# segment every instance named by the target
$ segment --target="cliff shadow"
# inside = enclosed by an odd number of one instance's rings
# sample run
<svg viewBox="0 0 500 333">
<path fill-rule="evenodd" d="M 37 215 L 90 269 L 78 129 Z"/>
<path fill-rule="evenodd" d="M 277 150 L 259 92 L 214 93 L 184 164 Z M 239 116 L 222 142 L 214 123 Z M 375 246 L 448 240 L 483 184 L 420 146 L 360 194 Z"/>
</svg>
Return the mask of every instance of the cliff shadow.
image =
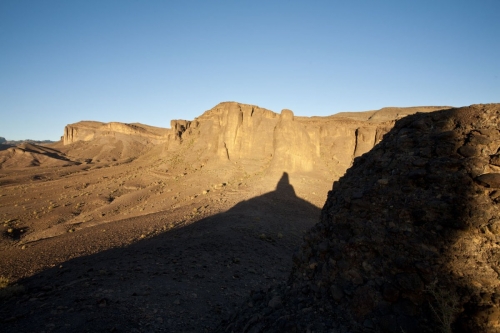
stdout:
<svg viewBox="0 0 500 333">
<path fill-rule="evenodd" d="M 11 299 L 0 305 L 0 319 L 4 332 L 47 330 L 61 332 L 88 331 L 137 331 L 201 332 L 210 331 L 254 290 L 267 290 L 274 284 L 286 281 L 292 266 L 292 253 L 299 247 L 304 233 L 319 220 L 320 209 L 297 196 L 287 174 L 283 173 L 274 191 L 240 202 L 227 211 L 200 220 L 124 247 L 111 249 L 95 254 L 70 260 L 18 282 L 26 289 L 25 294 Z M 165 213 L 158 213 L 150 217 L 168 219 Z M 112 222 L 116 226 L 127 221 Z"/>
</svg>

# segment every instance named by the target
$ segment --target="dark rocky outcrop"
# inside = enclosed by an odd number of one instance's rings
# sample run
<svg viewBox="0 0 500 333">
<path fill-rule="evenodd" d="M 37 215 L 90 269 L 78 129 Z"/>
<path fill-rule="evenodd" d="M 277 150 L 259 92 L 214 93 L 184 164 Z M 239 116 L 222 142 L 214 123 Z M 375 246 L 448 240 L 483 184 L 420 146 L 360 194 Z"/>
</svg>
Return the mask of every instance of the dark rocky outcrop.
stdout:
<svg viewBox="0 0 500 333">
<path fill-rule="evenodd" d="M 254 291 L 251 296 L 234 315 L 221 325 L 220 331 L 229 332 L 488 332 L 500 332 L 500 209 L 500 169 L 498 165 L 500 142 L 500 104 L 489 104 L 408 116 L 397 122 L 395 126 L 373 150 L 355 159 L 354 164 L 329 192 L 319 223 L 305 235 L 303 245 L 293 258 L 294 266 L 288 282 L 268 290 Z"/>
</svg>

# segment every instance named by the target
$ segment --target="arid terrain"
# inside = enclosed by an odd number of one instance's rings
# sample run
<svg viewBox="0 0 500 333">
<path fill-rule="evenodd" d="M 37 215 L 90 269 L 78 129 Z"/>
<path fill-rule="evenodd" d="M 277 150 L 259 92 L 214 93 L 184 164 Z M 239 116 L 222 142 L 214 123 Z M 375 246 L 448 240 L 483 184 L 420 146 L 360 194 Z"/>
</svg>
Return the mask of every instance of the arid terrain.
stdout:
<svg viewBox="0 0 500 333">
<path fill-rule="evenodd" d="M 364 245 L 349 245 L 354 257 L 344 263 L 347 275 L 321 275 L 316 267 L 329 267 L 328 256 L 315 254 L 325 235 L 339 242 L 328 246 L 338 251 L 348 251 L 343 247 L 350 236 L 359 241 L 359 233 L 340 228 L 336 237 L 327 227 L 325 211 L 321 212 L 333 183 L 340 179 L 356 158 L 359 163 L 375 145 L 377 150 L 381 165 L 371 167 L 373 176 L 362 170 L 341 184 L 342 195 L 350 196 L 349 205 L 336 207 L 339 216 L 348 216 L 354 212 L 369 211 L 366 205 L 372 203 L 382 212 L 391 193 L 368 192 L 373 196 L 360 203 L 365 191 L 353 180 L 363 176 L 366 181 L 392 182 L 389 170 L 407 167 L 400 158 L 400 164 L 388 163 L 398 158 L 380 153 L 384 135 L 392 130 L 397 120 L 418 112 L 427 120 L 413 133 L 393 135 L 394 146 L 383 146 L 386 151 L 396 151 L 396 147 L 415 147 L 404 140 L 417 140 L 440 121 L 429 118 L 437 111 L 446 107 L 386 108 L 375 111 L 343 113 L 328 117 L 296 117 L 290 109 L 277 113 L 255 106 L 229 102 L 219 104 L 193 120 L 173 120 L 169 129 L 137 124 L 107 123 L 84 121 L 66 126 L 60 142 L 44 145 L 26 143 L 0 151 L 0 276 L 8 281 L 8 286 L 0 290 L 0 328 L 2 332 L 152 332 L 271 331 L 272 314 L 282 307 L 275 299 L 290 277 L 288 298 L 310 281 L 319 281 L 317 293 L 327 284 L 329 298 L 346 294 L 360 303 L 365 294 L 374 299 L 379 290 L 370 284 L 362 290 L 345 281 L 375 281 L 388 272 L 384 266 L 368 277 L 356 270 L 367 265 L 357 254 Z M 338 320 L 345 326 L 317 326 L 316 331 L 394 330 L 392 325 L 383 325 L 369 317 L 372 313 L 396 316 L 396 328 L 411 332 L 418 311 L 408 314 L 381 310 L 373 299 L 373 308 L 360 310 L 361 328 L 349 325 L 349 319 Z M 461 169 L 457 162 L 444 162 L 443 156 L 432 152 L 426 158 L 440 160 L 445 164 L 409 164 L 421 167 Z M 408 300 L 418 305 L 422 300 L 409 292 L 394 291 L 394 302 L 404 308 Z M 408 177 L 413 183 L 396 193 L 399 199 L 425 176 L 417 172 Z M 461 157 L 477 158 L 479 148 L 470 144 Z M 380 236 L 380 232 L 352 221 L 359 230 L 370 230 L 371 235 Z M 421 205 L 426 194 L 417 190 L 415 197 Z M 413 277 L 413 271 L 399 267 L 399 273 Z M 409 219 L 425 219 L 414 215 L 418 209 L 412 206 Z M 243 304 L 247 310 L 235 318 L 235 311 Z M 331 294 L 333 278 L 342 283 Z M 447 189 L 438 179 L 425 180 Z M 342 306 L 354 312 L 352 302 L 348 301 Z M 298 322 L 294 329 L 306 331 L 307 327 Z M 437 248 L 436 244 L 426 244 L 430 252 Z M 435 211 L 449 209 L 436 204 Z M 474 128 L 467 124 L 469 136 L 468 141 Z M 496 155 L 492 147 L 485 156 Z M 430 147 L 436 141 L 423 141 Z M 325 210 L 335 204 L 326 202 Z M 290 327 L 276 331 L 294 331 Z M 260 308 L 264 301 L 267 313 Z M 423 232 L 418 239 L 429 237 Z M 397 244 L 403 250 L 407 244 Z M 395 186 L 405 183 L 399 179 Z"/>
</svg>

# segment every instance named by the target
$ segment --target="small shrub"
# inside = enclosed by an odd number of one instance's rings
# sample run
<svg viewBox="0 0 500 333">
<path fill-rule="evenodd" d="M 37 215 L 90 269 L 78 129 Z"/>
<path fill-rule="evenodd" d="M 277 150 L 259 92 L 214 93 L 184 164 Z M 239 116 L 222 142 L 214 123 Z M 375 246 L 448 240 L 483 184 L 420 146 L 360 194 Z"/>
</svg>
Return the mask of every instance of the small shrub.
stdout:
<svg viewBox="0 0 500 333">
<path fill-rule="evenodd" d="M 439 288 L 436 280 L 427 288 L 427 292 L 433 297 L 434 301 L 429 303 L 430 307 L 432 311 L 436 316 L 440 324 L 440 331 L 444 333 L 452 333 L 452 328 L 451 326 L 455 320 L 456 316 L 459 312 L 459 299 L 457 295 L 449 290 L 443 288 Z"/>
<path fill-rule="evenodd" d="M 0 277 L 0 289 L 3 289 L 7 287 L 9 283 L 9 279 L 5 277 L 1 276 Z"/>
</svg>

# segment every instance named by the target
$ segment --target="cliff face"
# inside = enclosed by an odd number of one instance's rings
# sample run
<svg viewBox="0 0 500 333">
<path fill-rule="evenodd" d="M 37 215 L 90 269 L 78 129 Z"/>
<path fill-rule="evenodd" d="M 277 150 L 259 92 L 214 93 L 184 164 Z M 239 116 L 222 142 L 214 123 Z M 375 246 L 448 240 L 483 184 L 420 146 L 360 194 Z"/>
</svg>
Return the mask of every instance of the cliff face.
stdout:
<svg viewBox="0 0 500 333">
<path fill-rule="evenodd" d="M 127 124 L 115 122 L 104 123 L 89 121 L 83 121 L 78 123 L 67 125 L 64 130 L 64 134 L 62 138 L 64 146 L 79 141 L 90 141 L 97 138 L 104 137 L 115 137 L 121 135 L 125 135 L 134 137 L 138 140 L 150 142 L 155 144 L 166 141 L 168 135 L 170 131 L 160 128 L 139 124 Z"/>
<path fill-rule="evenodd" d="M 370 150 L 394 124 L 396 118 L 419 111 L 428 112 L 440 108 L 436 107 L 408 108 L 393 108 L 357 113 L 348 113 L 327 117 L 295 117 L 291 110 L 284 110 L 279 114 L 260 107 L 232 102 L 221 103 L 192 121 L 182 120 L 172 120 L 170 129 L 159 128 L 140 124 L 104 123 L 86 121 L 66 126 L 63 138 L 64 145 L 95 140 L 107 145 L 125 147 L 114 155 L 125 158 L 127 147 L 132 144 L 146 146 L 163 145 L 163 153 L 168 153 L 184 148 L 185 153 L 202 162 L 208 161 L 236 166 L 249 173 L 264 171 L 279 174 L 283 172 L 295 173 L 315 171 L 334 178 L 340 177 L 351 164 L 354 158 Z M 102 160 L 107 153 L 109 149 L 99 153 Z M 145 149 L 135 149 L 135 155 L 142 153 Z"/>
<path fill-rule="evenodd" d="M 353 116 L 307 117 L 295 117 L 291 110 L 283 110 L 280 114 L 255 106 L 229 102 L 218 105 L 184 127 L 186 131 L 180 134 L 184 142 L 189 141 L 193 143 L 193 149 L 199 151 L 203 158 L 211 159 L 215 156 L 221 161 L 229 161 L 240 165 L 250 172 L 266 169 L 278 172 L 301 172 L 318 171 L 339 176 L 351 165 L 353 158 L 361 155 L 370 150 L 394 124 L 394 120 L 388 120 L 390 116 L 397 117 L 402 113 L 418 112 L 417 107 L 411 110 L 399 109 L 397 114 L 385 112 L 381 120 L 358 120 Z M 422 108 L 423 113 L 440 108 Z"/>
</svg>

